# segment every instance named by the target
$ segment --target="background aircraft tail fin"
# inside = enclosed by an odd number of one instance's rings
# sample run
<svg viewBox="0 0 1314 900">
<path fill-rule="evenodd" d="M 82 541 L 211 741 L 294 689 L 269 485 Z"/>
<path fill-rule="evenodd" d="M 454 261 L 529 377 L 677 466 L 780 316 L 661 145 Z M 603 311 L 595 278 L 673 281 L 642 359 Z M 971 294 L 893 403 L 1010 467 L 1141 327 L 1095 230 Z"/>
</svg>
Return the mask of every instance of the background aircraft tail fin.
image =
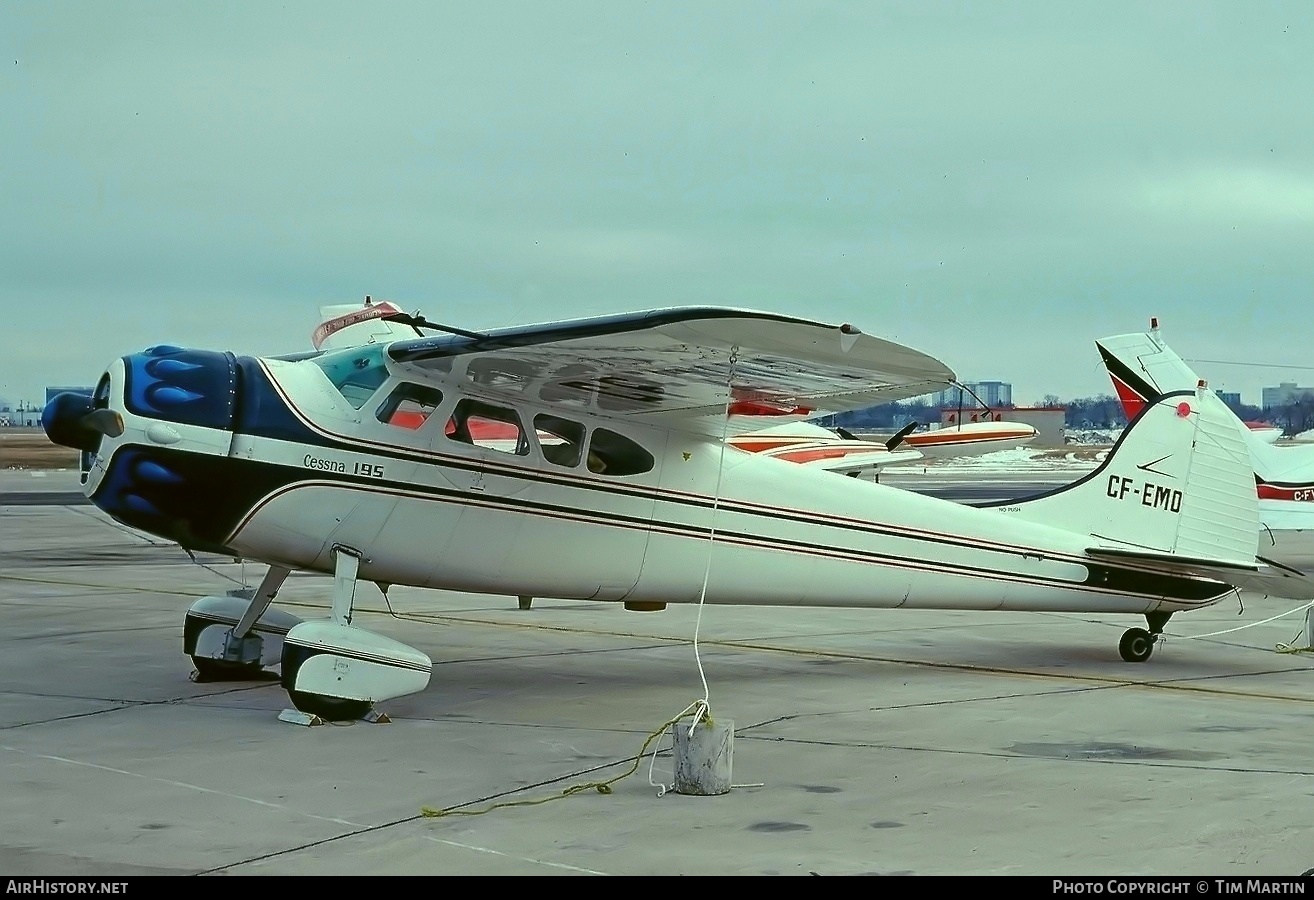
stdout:
<svg viewBox="0 0 1314 900">
<path fill-rule="evenodd" d="M 395 340 L 414 338 L 422 334 L 415 327 L 397 322 L 386 321 L 384 317 L 403 314 L 402 310 L 389 301 L 374 301 L 367 296 L 364 304 L 337 305 L 321 307 L 320 312 L 321 321 L 312 334 L 312 342 L 316 350 L 329 350 L 372 343 L 383 343 Z"/>
<path fill-rule="evenodd" d="M 1192 368 L 1165 343 L 1159 333 L 1157 319 L 1152 319 L 1150 332 L 1125 334 L 1098 339 L 1096 345 L 1129 421 L 1135 418 L 1149 401 L 1169 391 L 1196 389 L 1203 381 Z M 1282 480 L 1295 462 L 1306 463 L 1283 448 L 1273 447 L 1270 429 L 1258 434 L 1250 425 L 1244 425 L 1243 432 L 1245 442 L 1250 452 L 1254 474 L 1264 481 Z"/>
<path fill-rule="evenodd" d="M 1195 391 L 1172 391 L 1145 405 L 1095 471 L 1068 486 L 1029 499 L 1002 505 L 1004 510 L 1021 519 L 1090 535 L 1090 551 L 1110 550 L 1123 555 L 1136 554 L 1148 559 L 1176 559 L 1186 566 L 1257 569 L 1259 506 L 1244 426 L 1213 393 L 1203 388 Z"/>
<path fill-rule="evenodd" d="M 1151 331 L 1118 335 L 1097 340 L 1096 345 L 1129 422 L 1139 415 L 1146 403 L 1169 391 L 1194 390 L 1201 380 L 1195 371 L 1164 343 L 1158 332 L 1157 320 L 1152 320 Z"/>
</svg>

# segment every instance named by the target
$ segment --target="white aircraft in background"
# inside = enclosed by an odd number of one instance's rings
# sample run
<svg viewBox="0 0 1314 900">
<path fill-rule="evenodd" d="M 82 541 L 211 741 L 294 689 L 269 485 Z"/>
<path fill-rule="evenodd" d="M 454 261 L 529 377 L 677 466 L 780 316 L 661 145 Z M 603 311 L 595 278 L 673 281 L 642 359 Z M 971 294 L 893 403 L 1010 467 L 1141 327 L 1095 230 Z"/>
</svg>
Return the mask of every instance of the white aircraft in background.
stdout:
<svg viewBox="0 0 1314 900">
<path fill-rule="evenodd" d="M 269 569 L 252 597 L 202 597 L 186 613 L 182 647 L 203 677 L 252 678 L 276 664 L 293 706 L 327 718 L 357 718 L 377 702 L 425 689 L 433 666 L 427 654 L 352 622 L 357 581 L 461 591 L 623 603 L 630 610 L 656 610 L 672 603 L 823 607 L 1043 611 L 1144 615 L 1149 629 L 1129 628 L 1119 644 L 1124 660 L 1145 661 L 1170 615 L 1219 603 L 1238 587 L 1270 581 L 1268 567 L 1255 557 L 1258 505 L 1240 428 L 1220 400 L 1207 392 L 1174 392 L 1147 406 L 1096 470 L 1071 485 L 1025 501 L 978 508 L 736 450 L 723 439 L 743 427 L 733 407 L 743 397 L 814 417 L 922 395 L 956 379 L 952 370 L 934 358 L 851 327 L 762 312 L 714 308 L 675 308 L 500 329 L 398 339 L 288 357 L 261 358 L 161 345 L 117 359 L 101 375 L 92 396 L 60 394 L 44 409 L 43 426 L 52 441 L 82 450 L 83 493 L 116 521 L 196 550 L 265 563 Z M 270 604 L 292 570 L 333 574 L 330 616 L 305 621 Z M 515 429 L 512 445 L 481 446 L 471 441 L 471 425 L 491 422 Z"/>
<path fill-rule="evenodd" d="M 890 467 L 926 462 L 930 460 L 975 456 L 1025 445 L 1036 438 L 1037 429 L 1024 423 L 991 421 L 968 424 L 920 433 L 912 433 L 919 423 L 913 422 L 885 441 L 863 439 L 842 428 L 832 430 L 810 422 L 797 422 L 762 429 L 730 438 L 729 443 L 738 449 L 759 453 L 788 461 L 857 477 L 867 475 L 878 477 L 880 471 Z"/>
<path fill-rule="evenodd" d="M 1260 553 L 1280 563 L 1292 561 L 1314 548 L 1314 445 L 1275 446 L 1269 435 L 1248 425 L 1245 431 L 1248 459 L 1253 469 L 1260 510 Z M 1137 415 L 1144 406 L 1166 393 L 1207 383 L 1162 339 L 1157 318 L 1151 318 L 1150 331 L 1100 338 L 1096 344 L 1120 400 L 1129 419 Z"/>
</svg>

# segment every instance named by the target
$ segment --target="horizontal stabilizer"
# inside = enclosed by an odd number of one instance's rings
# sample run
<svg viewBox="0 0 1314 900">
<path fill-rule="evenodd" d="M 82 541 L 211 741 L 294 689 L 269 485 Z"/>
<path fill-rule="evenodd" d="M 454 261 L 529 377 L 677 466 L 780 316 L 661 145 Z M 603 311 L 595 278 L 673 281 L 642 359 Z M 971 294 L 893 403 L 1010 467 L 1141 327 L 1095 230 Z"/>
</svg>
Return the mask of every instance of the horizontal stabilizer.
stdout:
<svg viewBox="0 0 1314 900">
<path fill-rule="evenodd" d="M 1260 566 L 1256 563 L 1191 557 L 1168 553 L 1104 547 L 1087 547 L 1087 552 L 1093 555 L 1125 559 L 1136 559 L 1154 562 L 1162 562 L 1180 566 L 1185 571 L 1194 571 L 1200 569 L 1238 570 L 1259 572 Z"/>
<path fill-rule="evenodd" d="M 1186 557 L 1171 554 L 1103 547 L 1092 547 L 1086 551 L 1093 556 L 1120 559 L 1142 560 L 1153 564 L 1160 569 L 1167 567 L 1182 573 L 1212 578 L 1232 585 L 1238 588 L 1281 598 L 1301 600 L 1314 600 L 1314 580 L 1299 571 L 1284 565 L 1259 557 L 1254 565 L 1240 561 L 1215 560 Z"/>
</svg>

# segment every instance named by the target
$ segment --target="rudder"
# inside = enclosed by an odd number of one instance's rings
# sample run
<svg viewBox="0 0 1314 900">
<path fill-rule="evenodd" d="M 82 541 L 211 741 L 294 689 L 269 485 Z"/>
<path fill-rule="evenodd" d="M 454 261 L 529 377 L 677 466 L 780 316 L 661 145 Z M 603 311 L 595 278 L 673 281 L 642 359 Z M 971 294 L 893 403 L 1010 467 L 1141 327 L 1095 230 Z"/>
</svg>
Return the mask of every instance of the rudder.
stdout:
<svg viewBox="0 0 1314 900">
<path fill-rule="evenodd" d="M 1164 394 L 1144 407 L 1095 471 L 1070 485 L 1030 499 L 1002 505 L 1002 511 L 1028 521 L 1092 536 L 1093 546 L 1133 550 L 1217 563 L 1253 566 L 1258 545 L 1259 512 L 1252 465 L 1242 425 L 1219 398 L 1203 388 Z"/>
</svg>

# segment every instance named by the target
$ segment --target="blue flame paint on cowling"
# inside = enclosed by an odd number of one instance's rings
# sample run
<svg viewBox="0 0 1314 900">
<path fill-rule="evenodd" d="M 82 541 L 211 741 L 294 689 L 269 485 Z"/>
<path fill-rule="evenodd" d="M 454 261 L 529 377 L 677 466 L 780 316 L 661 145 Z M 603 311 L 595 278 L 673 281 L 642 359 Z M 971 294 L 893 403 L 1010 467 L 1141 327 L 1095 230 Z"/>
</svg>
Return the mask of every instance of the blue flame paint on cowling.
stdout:
<svg viewBox="0 0 1314 900">
<path fill-rule="evenodd" d="M 238 368 L 233 353 L 184 349 L 167 345 L 161 345 L 124 358 L 126 373 L 125 403 L 129 411 L 137 415 L 179 423 L 225 429 L 232 428 L 238 385 Z"/>
<path fill-rule="evenodd" d="M 160 447 L 127 446 L 119 449 L 109 461 L 105 475 L 90 500 L 119 522 L 177 543 L 190 550 L 235 555 L 223 542 L 260 499 L 302 477 L 303 470 L 242 459 Z"/>
<path fill-rule="evenodd" d="M 158 462 L 148 458 L 143 457 L 138 459 L 131 469 L 132 476 L 141 484 L 148 485 L 171 486 L 181 484 L 184 480 L 181 475 Z"/>
<path fill-rule="evenodd" d="M 192 499 L 187 491 L 178 490 L 185 480 L 175 467 L 161 461 L 149 448 L 125 447 L 113 455 L 104 479 L 91 499 L 98 506 L 117 520 L 155 534 L 173 538 L 177 527 L 172 508 Z"/>
</svg>

